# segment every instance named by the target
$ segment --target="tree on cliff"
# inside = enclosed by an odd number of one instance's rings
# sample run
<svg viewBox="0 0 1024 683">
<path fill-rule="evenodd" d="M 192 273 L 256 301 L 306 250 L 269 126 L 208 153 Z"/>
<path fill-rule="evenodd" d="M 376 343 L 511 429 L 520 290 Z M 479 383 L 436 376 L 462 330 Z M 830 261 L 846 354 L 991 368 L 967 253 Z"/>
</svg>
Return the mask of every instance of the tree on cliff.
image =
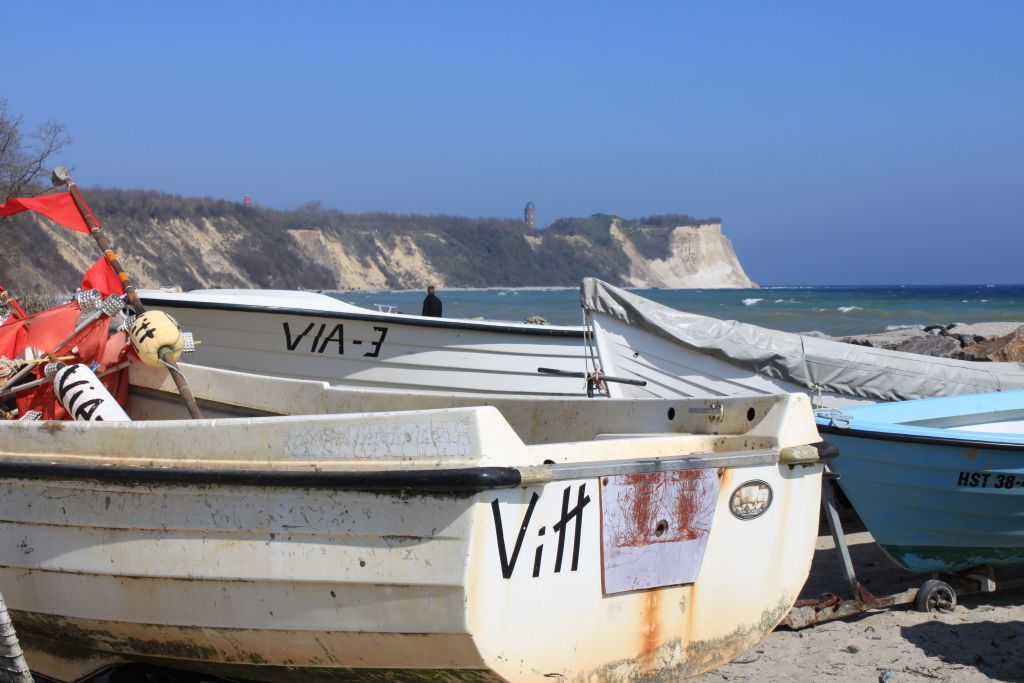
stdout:
<svg viewBox="0 0 1024 683">
<path fill-rule="evenodd" d="M 25 133 L 22 129 L 22 117 L 10 114 L 6 99 L 0 99 L 0 202 L 11 196 L 32 196 L 43 191 L 45 187 L 35 182 L 49 172 L 49 160 L 72 142 L 64 125 L 54 121 L 47 121 L 33 131 Z"/>
<path fill-rule="evenodd" d="M 64 125 L 54 121 L 47 121 L 33 131 L 26 133 L 22 131 L 22 117 L 9 113 L 7 100 L 0 98 L 0 204 L 10 197 L 34 196 L 44 191 L 48 185 L 36 182 L 48 173 L 50 159 L 72 142 Z M 0 263 L 5 265 L 9 258 L 7 251 L 0 245 Z M 8 219 L 0 216 L 0 226 Z"/>
</svg>

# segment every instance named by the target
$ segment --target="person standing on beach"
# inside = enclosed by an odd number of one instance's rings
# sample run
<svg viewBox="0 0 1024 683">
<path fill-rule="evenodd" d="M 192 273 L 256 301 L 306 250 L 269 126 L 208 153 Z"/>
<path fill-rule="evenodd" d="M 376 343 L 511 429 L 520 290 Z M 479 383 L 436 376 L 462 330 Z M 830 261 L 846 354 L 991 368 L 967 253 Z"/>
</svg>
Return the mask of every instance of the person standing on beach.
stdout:
<svg viewBox="0 0 1024 683">
<path fill-rule="evenodd" d="M 435 293 L 435 286 L 431 285 L 427 287 L 427 295 L 423 301 L 422 316 L 431 317 L 442 317 L 442 303 L 440 299 Z"/>
</svg>

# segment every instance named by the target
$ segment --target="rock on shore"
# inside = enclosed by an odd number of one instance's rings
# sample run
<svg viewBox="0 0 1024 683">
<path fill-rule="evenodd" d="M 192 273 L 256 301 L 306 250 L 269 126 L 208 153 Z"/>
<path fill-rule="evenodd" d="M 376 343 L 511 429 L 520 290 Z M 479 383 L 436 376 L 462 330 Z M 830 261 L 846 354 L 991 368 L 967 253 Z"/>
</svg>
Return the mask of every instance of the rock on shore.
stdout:
<svg viewBox="0 0 1024 683">
<path fill-rule="evenodd" d="M 840 337 L 839 341 L 859 345 L 941 357 L 983 361 L 1009 361 L 1024 362 L 1024 325 L 1018 322 L 989 322 L 969 324 L 958 323 L 892 330 L 881 333 Z"/>
</svg>

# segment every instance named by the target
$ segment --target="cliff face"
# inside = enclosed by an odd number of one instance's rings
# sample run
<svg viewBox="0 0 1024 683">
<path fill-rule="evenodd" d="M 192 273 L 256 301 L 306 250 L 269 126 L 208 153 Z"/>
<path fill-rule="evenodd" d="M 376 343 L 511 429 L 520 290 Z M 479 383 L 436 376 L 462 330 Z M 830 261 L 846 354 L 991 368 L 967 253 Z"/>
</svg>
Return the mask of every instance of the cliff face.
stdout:
<svg viewBox="0 0 1024 683">
<path fill-rule="evenodd" d="M 620 223 L 617 219 L 612 227 L 612 234 L 630 260 L 630 267 L 623 279 L 628 286 L 674 288 L 752 288 L 757 286 L 746 274 L 733 249 L 731 242 L 723 235 L 720 223 L 711 223 L 698 226 L 679 226 L 670 229 L 670 254 L 661 259 L 646 259 L 620 229 Z"/>
<path fill-rule="evenodd" d="M 346 214 L 309 208 L 284 213 L 214 200 L 190 200 L 155 193 L 91 190 L 86 195 L 128 270 L 141 286 L 305 288 L 316 289 L 382 289 L 419 288 L 431 283 L 444 287 L 529 286 L 576 286 L 584 276 L 596 276 L 618 285 L 674 288 L 753 287 L 717 222 L 671 217 L 630 220 L 604 215 L 561 220 L 536 235 L 512 220 L 382 214 Z M 22 291 L 68 289 L 77 286 L 85 269 L 100 256 L 91 237 L 62 229 L 28 213 L 0 222 L 0 285 Z"/>
</svg>

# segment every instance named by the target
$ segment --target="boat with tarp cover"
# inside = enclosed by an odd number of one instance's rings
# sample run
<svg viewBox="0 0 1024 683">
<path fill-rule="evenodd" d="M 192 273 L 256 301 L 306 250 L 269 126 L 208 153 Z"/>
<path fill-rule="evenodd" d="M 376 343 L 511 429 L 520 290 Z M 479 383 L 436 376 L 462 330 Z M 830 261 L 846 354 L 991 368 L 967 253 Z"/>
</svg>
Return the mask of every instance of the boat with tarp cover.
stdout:
<svg viewBox="0 0 1024 683">
<path fill-rule="evenodd" d="M 828 407 L 1024 389 L 1024 364 L 1012 362 L 983 362 L 941 358 L 861 346 L 690 313 L 673 309 L 593 278 L 586 278 L 581 286 L 581 298 L 599 369 L 605 374 L 645 381 L 645 385 L 609 382 L 607 391 L 615 397 L 716 397 L 798 391 L 812 394 L 817 404 Z"/>
</svg>

